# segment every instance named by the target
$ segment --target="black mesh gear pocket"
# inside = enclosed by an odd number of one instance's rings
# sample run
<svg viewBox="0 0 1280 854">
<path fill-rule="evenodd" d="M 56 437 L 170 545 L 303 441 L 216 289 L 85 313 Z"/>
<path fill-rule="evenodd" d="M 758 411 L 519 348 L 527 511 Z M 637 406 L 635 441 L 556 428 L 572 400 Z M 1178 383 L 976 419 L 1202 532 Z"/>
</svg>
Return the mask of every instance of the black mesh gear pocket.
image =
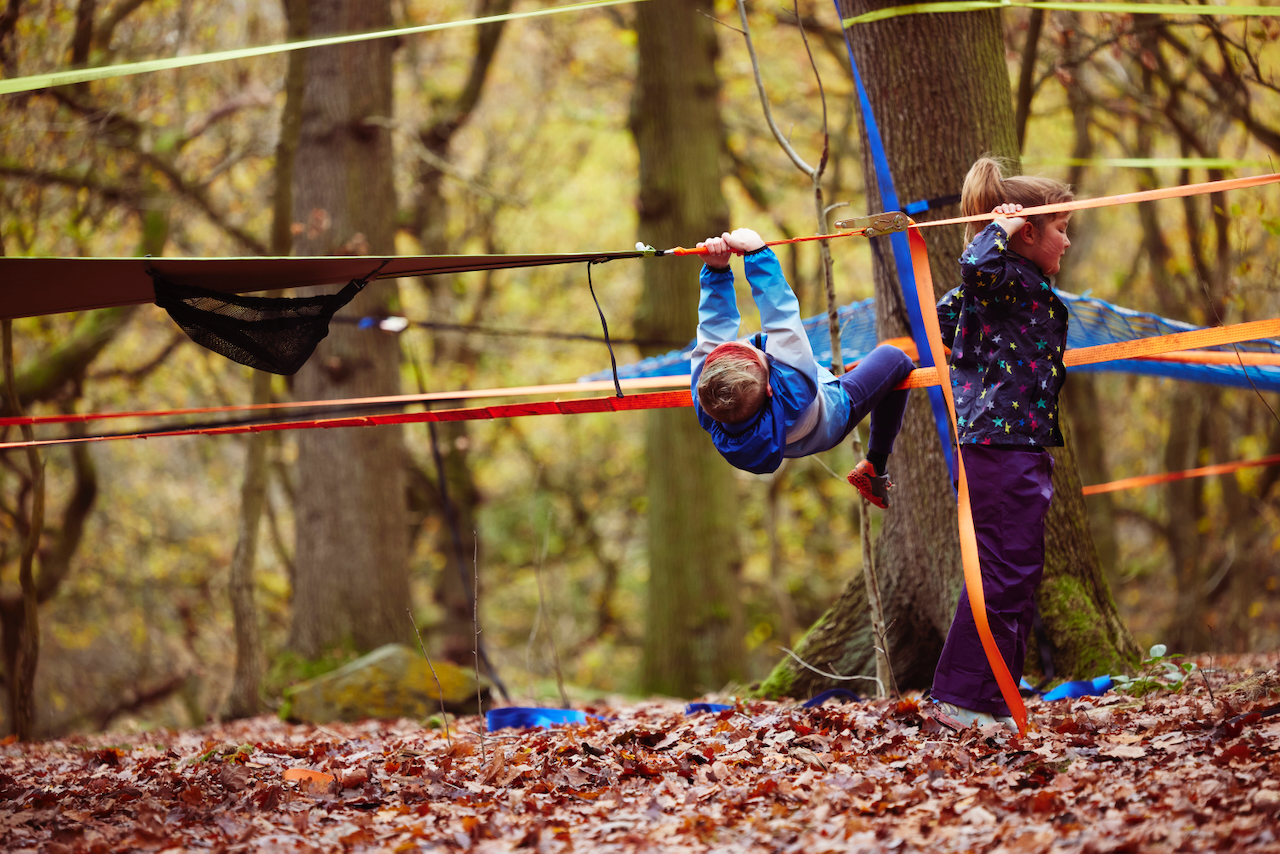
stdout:
<svg viewBox="0 0 1280 854">
<path fill-rule="evenodd" d="M 167 282 L 152 271 L 156 301 L 195 342 L 234 361 L 256 369 L 284 375 L 295 374 L 311 355 L 320 341 L 328 335 L 330 318 L 363 289 L 368 280 L 353 280 L 336 294 L 310 297 L 284 298 L 241 296 Z"/>
</svg>

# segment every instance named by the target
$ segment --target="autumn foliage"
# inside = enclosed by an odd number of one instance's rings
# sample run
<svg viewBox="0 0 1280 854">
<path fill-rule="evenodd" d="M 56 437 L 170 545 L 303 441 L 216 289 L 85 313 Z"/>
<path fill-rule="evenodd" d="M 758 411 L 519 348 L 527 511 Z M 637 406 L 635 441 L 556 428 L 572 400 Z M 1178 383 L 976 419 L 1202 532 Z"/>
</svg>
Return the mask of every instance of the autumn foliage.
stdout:
<svg viewBox="0 0 1280 854">
<path fill-rule="evenodd" d="M 449 734 L 406 721 L 298 727 L 264 717 L 195 731 L 87 737 L 31 745 L 7 744 L 0 753 L 0 847 L 7 851 L 234 850 L 271 851 L 888 851 L 1280 851 L 1280 659 L 1272 655 L 1205 670 L 1195 687 L 1134 698 L 1119 693 L 1051 704 L 1031 702 L 1035 725 L 1024 739 L 997 727 L 953 733 L 938 727 L 918 700 L 853 703 L 809 710 L 790 703 L 746 702 L 718 713 L 689 714 L 673 701 L 590 708 L 588 725 L 482 734 L 480 718 L 462 718 Z"/>
</svg>

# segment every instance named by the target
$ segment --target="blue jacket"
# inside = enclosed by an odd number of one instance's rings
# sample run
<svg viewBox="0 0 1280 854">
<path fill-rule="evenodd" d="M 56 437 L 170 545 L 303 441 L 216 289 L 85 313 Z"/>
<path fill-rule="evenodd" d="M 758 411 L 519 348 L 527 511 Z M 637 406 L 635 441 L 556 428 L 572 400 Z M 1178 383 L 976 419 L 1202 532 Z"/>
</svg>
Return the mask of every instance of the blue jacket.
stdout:
<svg viewBox="0 0 1280 854">
<path fill-rule="evenodd" d="M 1031 261 L 1008 249 L 1008 234 L 994 221 L 975 237 L 960 258 L 963 285 L 947 293 L 937 305 L 944 344 L 951 349 L 951 379 L 955 400 L 960 443 L 982 444 L 1028 444 L 1044 446 L 1063 446 L 1058 410 L 1058 395 L 1066 376 L 1063 357 L 1067 336 L 1068 310 L 1053 292 L 1050 281 Z"/>
<path fill-rule="evenodd" d="M 717 345 L 739 339 L 740 319 L 734 292 L 734 277 L 731 270 L 715 270 L 704 265 L 700 277 L 701 288 L 697 342 L 691 358 L 693 399 L 697 418 L 723 456 L 735 467 L 758 474 L 776 471 L 784 457 L 794 458 L 821 452 L 838 445 L 850 430 L 851 402 L 835 376 L 817 363 L 802 323 L 799 304 L 772 250 L 767 247 L 744 256 L 744 267 L 761 319 L 763 346 L 769 365 L 769 381 L 773 392 L 756 416 L 741 424 L 722 424 L 707 416 L 698 403 L 696 389 L 706 357 Z"/>
</svg>

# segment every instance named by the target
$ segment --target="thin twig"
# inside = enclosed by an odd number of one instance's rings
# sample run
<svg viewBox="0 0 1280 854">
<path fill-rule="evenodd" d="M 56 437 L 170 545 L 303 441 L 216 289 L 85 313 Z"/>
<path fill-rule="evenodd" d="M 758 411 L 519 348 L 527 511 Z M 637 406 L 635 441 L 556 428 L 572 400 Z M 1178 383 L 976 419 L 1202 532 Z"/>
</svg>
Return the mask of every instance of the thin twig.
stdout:
<svg viewBox="0 0 1280 854">
<path fill-rule="evenodd" d="M 805 668 L 829 679 L 841 681 L 862 680 L 876 682 L 878 685 L 881 693 L 883 696 L 883 686 L 878 678 L 873 676 L 855 675 L 844 676 L 823 671 L 809 664 L 802 659 L 792 650 L 785 647 L 779 646 L 778 648 L 789 655 L 798 663 Z"/>
<path fill-rule="evenodd" d="M 1198 672 L 1199 672 L 1211 699 L 1211 703 L 1216 701 L 1211 685 L 1208 680 L 1204 668 L 1197 668 Z M 1212 656 L 1210 659 L 1210 666 L 1212 666 Z"/>
<path fill-rule="evenodd" d="M 861 547 L 865 586 L 868 600 L 868 610 L 874 642 L 873 647 L 875 658 L 877 680 L 881 687 L 879 698 L 885 698 L 884 681 L 892 681 L 892 670 L 888 654 L 887 631 L 884 625 L 883 608 L 876 570 L 872 542 L 869 503 L 865 497 L 860 495 L 856 503 L 859 509 Z M 852 446 L 856 457 L 863 455 L 860 435 L 856 428 L 852 431 Z"/>
<path fill-rule="evenodd" d="M 551 647 L 553 658 L 553 665 L 560 697 L 565 708 L 571 708 L 570 701 L 565 691 L 562 670 L 554 635 L 551 629 L 552 621 L 548 618 L 548 640 Z M 550 521 L 548 517 L 548 523 L 544 536 L 544 543 L 535 566 L 535 573 L 539 597 L 539 615 L 544 611 L 544 594 L 542 574 L 542 565 L 549 549 L 550 527 Z"/>
<path fill-rule="evenodd" d="M 720 20 L 714 16 L 700 10 L 699 13 L 713 22 L 742 35 L 744 35 L 743 31 L 735 27 Z"/>
<path fill-rule="evenodd" d="M 800 156 L 792 147 L 775 122 L 763 83 L 758 60 L 750 34 L 747 19 L 744 0 L 738 0 L 738 8 L 743 29 L 743 34 L 752 66 L 755 80 L 760 96 L 766 122 L 776 140 L 797 168 L 812 179 L 816 170 L 806 162 Z"/>
<path fill-rule="evenodd" d="M 834 478 L 838 480 L 845 480 L 820 458 L 816 455 L 811 455 L 808 459 L 815 461 Z"/>
<path fill-rule="evenodd" d="M 411 610 L 407 608 L 408 613 L 421 649 L 437 686 L 438 696 L 447 745 L 451 747 L 451 739 L 449 731 L 447 712 L 444 703 L 443 691 L 440 680 L 426 651 Z"/>
<path fill-rule="evenodd" d="M 766 121 L 776 140 L 795 165 L 810 179 L 814 191 L 815 213 L 818 220 L 818 234 L 827 233 L 828 227 L 821 183 L 830 152 L 827 110 L 823 86 L 803 25 L 799 29 L 817 81 L 822 107 L 822 151 L 817 167 L 811 166 L 801 158 L 791 145 L 788 137 L 784 137 L 775 122 L 761 75 L 759 63 L 750 34 L 744 0 L 736 0 L 745 40 Z M 818 245 L 827 304 L 828 326 L 831 342 L 831 372 L 837 376 L 843 373 L 838 308 L 835 295 L 833 265 L 828 240 L 819 240 Z M 795 15 L 799 21 L 798 8 Z"/>
<path fill-rule="evenodd" d="M 889 682 L 893 697 L 901 697 L 901 692 L 896 683 L 896 679 L 891 665 L 888 669 Z M 881 638 L 881 642 L 884 648 L 884 653 L 886 657 L 886 661 L 888 661 L 888 653 L 887 632 L 897 620 L 896 619 L 883 627 L 883 634 Z"/>
<path fill-rule="evenodd" d="M 483 709 L 479 665 L 479 638 L 480 630 L 478 622 L 478 533 L 473 530 L 474 551 L 473 556 L 473 627 L 474 631 L 473 660 L 475 671 L 477 698 L 477 713 L 480 719 L 481 727 L 480 735 L 481 741 L 482 762 L 487 763 L 485 741 L 487 725 Z"/>
</svg>

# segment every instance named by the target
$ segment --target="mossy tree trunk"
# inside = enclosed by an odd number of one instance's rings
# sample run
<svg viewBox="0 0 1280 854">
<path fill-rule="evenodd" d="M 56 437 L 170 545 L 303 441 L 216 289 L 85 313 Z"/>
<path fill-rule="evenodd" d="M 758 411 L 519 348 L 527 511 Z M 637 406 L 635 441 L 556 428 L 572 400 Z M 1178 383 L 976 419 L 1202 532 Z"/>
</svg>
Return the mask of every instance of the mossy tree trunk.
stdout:
<svg viewBox="0 0 1280 854">
<path fill-rule="evenodd" d="M 686 696 L 717 689 L 743 675 L 743 619 L 737 589 L 742 556 L 736 539 L 737 505 L 733 472 L 716 451 L 690 410 L 658 410 L 648 414 L 646 441 L 650 573 L 641 681 L 643 690 Z M 721 126 L 717 101 L 719 86 L 715 68 L 718 47 L 713 26 L 693 0 L 654 0 L 636 6 L 639 61 L 631 122 L 640 157 L 639 239 L 658 248 L 690 244 L 728 228 L 727 205 L 721 190 Z M 689 340 L 696 330 L 699 262 L 695 259 L 665 258 L 645 262 L 644 292 L 635 323 L 636 336 L 654 340 Z"/>
<path fill-rule="evenodd" d="M 409 601 L 407 505 L 403 439 L 399 428 L 309 430 L 298 433 L 298 482 L 296 512 L 296 573 L 289 647 L 309 658 L 327 649 L 349 644 L 362 651 L 396 640 L 413 643 L 413 630 L 405 610 Z M 301 255 L 393 254 L 395 205 L 389 120 L 392 114 L 391 39 L 313 49 L 307 54 L 300 134 L 293 181 L 294 252 Z M 338 323 L 295 377 L 293 391 L 300 400 L 399 394 L 399 342 L 394 335 L 362 330 Z M 317 0 L 309 5 L 311 36 L 386 28 L 392 24 L 389 0 Z M 397 312 L 394 285 L 374 281 L 345 310 L 355 316 Z"/>
<path fill-rule="evenodd" d="M 1016 160 L 1018 151 L 1010 86 L 998 11 L 906 16 L 850 28 L 849 36 L 884 143 L 900 201 L 956 194 L 971 163 L 987 151 Z M 924 393 L 913 393 L 889 469 L 895 482 L 894 505 L 885 515 L 876 555 L 886 614 L 890 658 L 899 688 L 929 687 L 963 585 L 955 508 L 938 434 Z M 1118 617 L 1092 543 L 1069 436 L 1067 448 L 1055 449 L 1055 497 L 1046 522 L 1046 568 L 1038 599 L 1060 676 L 1088 676 L 1125 670 L 1138 650 Z M 839 674 L 873 674 L 874 659 L 863 579 L 855 577 L 833 607 L 810 630 L 796 652 L 810 665 Z M 877 331 L 881 338 L 909 334 L 908 314 L 897 281 L 888 237 L 872 240 L 877 306 Z M 924 231 L 938 297 L 959 283 L 957 259 L 964 245 L 963 226 Z M 832 681 L 787 659 L 780 662 L 760 690 L 767 695 L 803 696 L 834 686 Z M 841 0 L 842 18 L 896 4 L 875 0 Z M 863 157 L 870 211 L 881 210 L 870 154 Z"/>
</svg>

